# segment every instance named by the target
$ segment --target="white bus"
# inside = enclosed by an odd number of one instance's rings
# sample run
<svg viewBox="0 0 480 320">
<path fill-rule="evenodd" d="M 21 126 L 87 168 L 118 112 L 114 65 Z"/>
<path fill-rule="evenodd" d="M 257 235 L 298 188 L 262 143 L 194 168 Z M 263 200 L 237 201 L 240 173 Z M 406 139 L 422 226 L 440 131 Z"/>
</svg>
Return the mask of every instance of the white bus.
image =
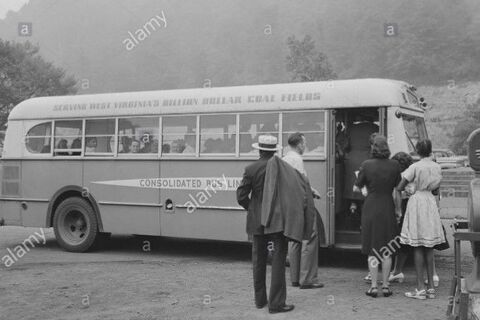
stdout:
<svg viewBox="0 0 480 320">
<path fill-rule="evenodd" d="M 412 86 L 404 82 L 382 79 L 359 79 L 352 80 L 211 88 L 67 96 L 33 98 L 18 104 L 9 115 L 3 153 L 0 198 L 0 218 L 8 225 L 32 227 L 53 227 L 58 242 L 65 250 L 81 252 L 90 249 L 103 234 L 115 233 L 246 242 L 248 238 L 245 232 L 246 213 L 236 202 L 235 191 L 240 182 L 244 167 L 259 157 L 251 145 L 260 134 L 273 134 L 285 148 L 288 135 L 299 130 L 306 135 L 308 148 L 304 156 L 306 168 L 313 186 L 324 196 L 315 203 L 325 225 L 326 246 L 360 248 L 360 229 L 347 230 L 339 221 L 347 213 L 340 184 L 344 175 L 341 162 L 335 160 L 335 140 L 338 127 L 348 128 L 352 123 L 353 114 L 368 114 L 378 126 L 380 133 L 387 136 L 393 153 L 400 151 L 412 151 L 415 139 L 427 137 L 424 121 L 424 112 Z"/>
</svg>

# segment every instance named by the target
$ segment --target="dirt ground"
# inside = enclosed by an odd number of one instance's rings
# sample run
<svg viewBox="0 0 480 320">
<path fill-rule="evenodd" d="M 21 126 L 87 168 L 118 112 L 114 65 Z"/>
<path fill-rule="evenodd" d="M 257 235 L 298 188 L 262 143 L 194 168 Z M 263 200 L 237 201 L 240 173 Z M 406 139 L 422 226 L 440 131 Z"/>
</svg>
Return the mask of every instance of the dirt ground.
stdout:
<svg viewBox="0 0 480 320">
<path fill-rule="evenodd" d="M 99 251 L 81 254 L 65 252 L 56 245 L 52 229 L 45 229 L 46 245 L 37 245 L 11 266 L 0 265 L 0 319 L 100 319 L 104 320 L 205 319 L 379 319 L 445 319 L 445 313 L 448 302 L 448 290 L 453 272 L 453 256 L 438 256 L 436 262 L 441 281 L 437 299 L 421 301 L 404 298 L 404 292 L 414 288 L 415 276 L 411 262 L 406 271 L 406 281 L 402 284 L 392 284 L 394 295 L 389 298 L 371 298 L 363 294 L 368 285 L 362 280 L 366 273 L 364 257 L 359 254 L 345 251 L 322 251 L 319 275 L 326 288 L 315 290 L 302 290 L 288 286 L 286 302 L 295 304 L 295 310 L 291 313 L 270 315 L 266 308 L 259 310 L 254 307 L 252 277 L 249 245 L 239 244 L 173 240 L 127 236 L 115 236 Z M 0 232 L 0 259 L 34 232 L 39 228 L 1 227 Z M 465 250 L 464 269 L 469 272 L 473 260 Z"/>
</svg>

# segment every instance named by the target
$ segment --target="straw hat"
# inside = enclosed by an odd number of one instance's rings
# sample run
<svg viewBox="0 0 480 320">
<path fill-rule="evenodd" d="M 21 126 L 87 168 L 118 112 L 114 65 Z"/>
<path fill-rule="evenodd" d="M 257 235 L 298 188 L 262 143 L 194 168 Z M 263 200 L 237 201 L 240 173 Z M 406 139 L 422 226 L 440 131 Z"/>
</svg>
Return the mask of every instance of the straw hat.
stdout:
<svg viewBox="0 0 480 320">
<path fill-rule="evenodd" d="M 259 150 L 270 151 L 277 151 L 281 149 L 281 148 L 282 147 L 277 144 L 277 138 L 273 136 L 269 135 L 260 135 L 258 139 L 258 143 L 254 143 L 253 142 L 252 147 Z"/>
</svg>

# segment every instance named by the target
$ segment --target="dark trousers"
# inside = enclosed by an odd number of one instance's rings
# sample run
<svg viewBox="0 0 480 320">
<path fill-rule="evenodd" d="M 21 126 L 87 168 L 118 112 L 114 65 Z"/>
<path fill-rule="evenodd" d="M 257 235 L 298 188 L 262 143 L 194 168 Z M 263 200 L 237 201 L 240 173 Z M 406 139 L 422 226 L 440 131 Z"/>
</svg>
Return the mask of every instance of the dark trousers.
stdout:
<svg viewBox="0 0 480 320">
<path fill-rule="evenodd" d="M 255 297 L 255 305 L 262 305 L 267 301 L 266 288 L 266 271 L 268 251 L 272 252 L 271 282 L 268 303 L 269 309 L 275 309 L 285 305 L 286 297 L 285 262 L 288 249 L 288 244 L 287 240 L 282 233 L 277 233 L 268 235 L 253 235 L 252 251 L 253 273 Z"/>
</svg>

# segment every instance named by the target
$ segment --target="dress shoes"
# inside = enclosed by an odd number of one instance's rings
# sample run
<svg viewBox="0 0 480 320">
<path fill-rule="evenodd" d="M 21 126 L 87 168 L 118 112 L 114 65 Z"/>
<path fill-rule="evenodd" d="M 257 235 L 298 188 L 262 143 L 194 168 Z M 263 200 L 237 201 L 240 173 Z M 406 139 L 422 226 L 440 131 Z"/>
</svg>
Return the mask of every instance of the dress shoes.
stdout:
<svg viewBox="0 0 480 320">
<path fill-rule="evenodd" d="M 260 304 L 256 304 L 256 308 L 261 309 L 265 307 L 268 303 L 268 301 L 266 301 Z"/>
<path fill-rule="evenodd" d="M 286 304 L 278 308 L 273 309 L 269 309 L 269 313 L 273 314 L 276 313 L 280 313 L 292 311 L 294 309 L 294 305 L 286 305 Z"/>
<path fill-rule="evenodd" d="M 313 284 L 308 284 L 302 285 L 301 284 L 300 289 L 317 289 L 325 287 L 323 283 L 311 283 Z"/>
<path fill-rule="evenodd" d="M 295 287 L 299 287 L 300 286 L 299 282 L 292 282 L 292 286 Z"/>
</svg>

